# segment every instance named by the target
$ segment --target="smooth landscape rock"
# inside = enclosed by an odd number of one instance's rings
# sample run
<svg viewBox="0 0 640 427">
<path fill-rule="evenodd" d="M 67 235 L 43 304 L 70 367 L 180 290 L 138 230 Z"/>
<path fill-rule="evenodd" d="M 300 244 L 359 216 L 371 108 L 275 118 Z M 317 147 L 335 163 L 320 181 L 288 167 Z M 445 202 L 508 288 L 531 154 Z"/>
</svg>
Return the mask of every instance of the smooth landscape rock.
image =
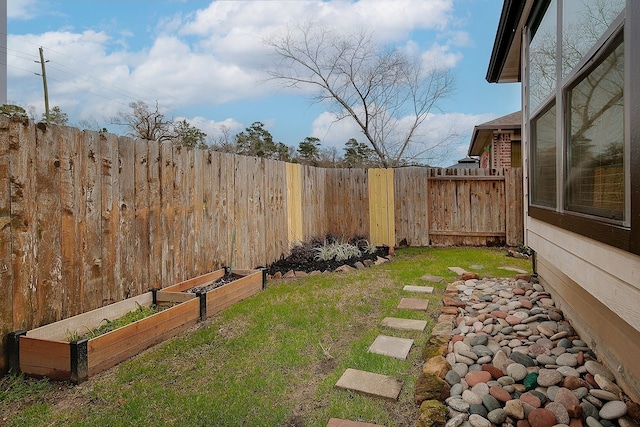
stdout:
<svg viewBox="0 0 640 427">
<path fill-rule="evenodd" d="M 512 427 L 550 427 L 554 426 L 583 427 L 637 427 L 640 423 L 640 405 L 629 400 L 615 382 L 611 373 L 605 366 L 594 360 L 596 356 L 580 338 L 541 284 L 503 279 L 477 279 L 466 277 L 447 287 L 447 300 L 455 310 L 455 317 L 448 320 L 452 330 L 445 360 L 452 366 L 443 378 L 450 387 L 450 397 L 446 400 L 452 419 L 450 427 L 470 427 L 500 425 Z"/>
</svg>

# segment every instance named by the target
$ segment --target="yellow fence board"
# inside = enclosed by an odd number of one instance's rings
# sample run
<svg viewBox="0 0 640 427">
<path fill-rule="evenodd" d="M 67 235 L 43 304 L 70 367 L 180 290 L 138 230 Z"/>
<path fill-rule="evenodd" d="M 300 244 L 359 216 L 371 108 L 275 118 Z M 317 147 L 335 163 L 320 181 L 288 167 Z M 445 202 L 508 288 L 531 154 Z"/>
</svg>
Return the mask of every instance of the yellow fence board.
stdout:
<svg viewBox="0 0 640 427">
<path fill-rule="evenodd" d="M 368 169 L 369 189 L 370 234 L 371 243 L 375 245 L 382 245 L 395 246 L 395 221 L 394 186 L 393 169 Z"/>
<path fill-rule="evenodd" d="M 302 203 L 302 166 L 299 164 L 286 163 L 287 209 L 288 231 L 288 239 L 290 244 L 303 240 Z"/>
</svg>

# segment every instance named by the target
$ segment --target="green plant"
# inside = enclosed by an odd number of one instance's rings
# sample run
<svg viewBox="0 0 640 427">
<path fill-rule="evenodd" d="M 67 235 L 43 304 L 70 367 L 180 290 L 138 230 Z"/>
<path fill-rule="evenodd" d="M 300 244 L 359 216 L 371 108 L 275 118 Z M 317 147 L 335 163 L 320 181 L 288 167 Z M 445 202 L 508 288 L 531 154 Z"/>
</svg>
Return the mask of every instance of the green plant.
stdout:
<svg viewBox="0 0 640 427">
<path fill-rule="evenodd" d="M 107 375 L 94 377 L 86 386 L 71 388 L 64 394 L 56 387 L 51 394 L 35 399 L 23 399 L 12 405 L 0 405 L 0 419 L 10 426 L 165 425 L 197 426 L 202 425 L 245 426 L 299 425 L 323 427 L 331 417 L 369 421 L 388 426 L 415 425 L 417 407 L 413 403 L 415 381 L 422 369 L 421 352 L 437 314 L 446 283 L 433 284 L 437 291 L 425 297 L 430 300 L 428 313 L 397 309 L 399 299 L 407 295 L 403 285 L 424 283 L 421 277 L 428 273 L 445 277 L 448 283 L 458 279 L 447 267 L 458 266 L 469 270 L 471 265 L 483 265 L 480 275 L 514 274 L 497 267 L 507 265 L 530 269 L 531 261 L 507 257 L 503 249 L 461 248 L 409 248 L 396 250 L 396 255 L 385 267 L 310 276 L 292 281 L 273 281 L 264 291 L 225 310 L 210 319 L 206 325 L 171 339 L 117 366 Z M 335 384 L 346 368 L 366 370 L 399 378 L 405 382 L 399 400 L 390 403 L 335 388 Z M 391 333 L 379 323 L 386 316 L 429 320 L 426 332 L 409 331 L 392 333 L 416 340 L 406 362 L 367 352 L 368 348 L 377 335 Z M 6 383 L 0 383 L 0 393 L 7 388 Z M 12 396 L 20 396 L 15 387 Z"/>
<path fill-rule="evenodd" d="M 77 331 L 66 330 L 66 337 L 69 342 L 81 339 L 92 339 L 112 331 L 162 311 L 165 308 L 154 305 L 148 307 L 140 305 L 136 301 L 137 308 L 114 320 L 107 319 L 103 319 L 98 327 L 92 329 L 85 327 L 88 331 L 82 335 Z"/>
<path fill-rule="evenodd" d="M 339 242 L 329 243 L 325 242 L 325 244 L 319 247 L 315 248 L 316 254 L 317 252 L 315 259 L 321 261 L 327 261 L 331 260 L 340 261 L 344 261 L 354 257 L 361 257 L 361 252 L 358 247 L 349 243 L 337 243 Z"/>
<path fill-rule="evenodd" d="M 23 374 L 16 374 L 12 372 L 0 378 L 0 402 L 4 403 L 8 403 L 17 401 L 38 396 L 52 389 L 52 386 L 48 379 L 44 378 L 39 380 L 25 377 Z"/>
</svg>

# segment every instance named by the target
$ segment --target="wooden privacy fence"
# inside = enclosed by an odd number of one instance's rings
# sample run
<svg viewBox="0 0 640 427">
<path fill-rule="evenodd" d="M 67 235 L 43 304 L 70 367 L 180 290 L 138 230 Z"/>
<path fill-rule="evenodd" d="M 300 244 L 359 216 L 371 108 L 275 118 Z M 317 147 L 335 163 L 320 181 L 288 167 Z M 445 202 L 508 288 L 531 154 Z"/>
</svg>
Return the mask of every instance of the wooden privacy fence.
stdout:
<svg viewBox="0 0 640 427">
<path fill-rule="evenodd" d="M 462 244 L 520 244 L 522 240 L 522 173 L 517 169 L 498 171 L 496 176 L 480 171 L 441 170 L 415 167 L 395 169 L 326 169 L 195 149 L 188 149 L 67 127 L 36 125 L 31 122 L 0 118 L 0 326 L 3 348 L 9 331 L 30 329 L 144 293 L 152 287 L 165 287 L 232 263 L 234 268 L 247 269 L 264 266 L 287 254 L 292 243 L 328 233 L 348 238 L 357 234 L 367 236 L 376 244 L 420 246 Z M 4 349 L 0 356 L 0 371 L 5 370 Z"/>
</svg>

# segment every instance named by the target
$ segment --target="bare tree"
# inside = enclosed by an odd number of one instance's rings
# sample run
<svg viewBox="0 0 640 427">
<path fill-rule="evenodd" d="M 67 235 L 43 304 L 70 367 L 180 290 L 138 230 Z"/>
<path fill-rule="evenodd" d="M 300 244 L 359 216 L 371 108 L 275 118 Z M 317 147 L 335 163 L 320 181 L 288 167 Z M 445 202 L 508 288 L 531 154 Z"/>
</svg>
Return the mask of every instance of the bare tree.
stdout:
<svg viewBox="0 0 640 427">
<path fill-rule="evenodd" d="M 420 127 L 439 101 L 451 94 L 454 87 L 453 77 L 447 69 L 435 67 L 425 71 L 419 61 L 413 59 L 399 49 L 383 48 L 375 43 L 370 32 L 362 30 L 353 34 L 338 34 L 326 28 L 308 24 L 290 30 L 283 35 L 274 36 L 264 42 L 274 50 L 280 62 L 268 72 L 273 78 L 281 81 L 287 87 L 298 88 L 307 87 L 313 89 L 319 102 L 328 102 L 334 106 L 337 119 L 351 118 L 355 121 L 384 167 L 400 165 L 406 157 L 424 157 L 433 147 L 426 144 Z"/>
<path fill-rule="evenodd" d="M 231 135 L 231 130 L 228 126 L 224 125 L 219 125 L 220 135 L 212 139 L 211 147 L 214 151 L 230 153 L 236 153 L 237 149 L 235 144 Z"/>
<path fill-rule="evenodd" d="M 158 102 L 156 102 L 154 111 L 144 101 L 137 101 L 129 104 L 131 111 L 126 113 L 120 112 L 116 118 L 112 119 L 112 124 L 114 124 L 128 127 L 130 136 L 146 140 L 154 140 L 160 142 L 172 141 L 175 137 L 173 122 L 172 120 L 167 120 L 164 115 L 159 110 Z"/>
</svg>

